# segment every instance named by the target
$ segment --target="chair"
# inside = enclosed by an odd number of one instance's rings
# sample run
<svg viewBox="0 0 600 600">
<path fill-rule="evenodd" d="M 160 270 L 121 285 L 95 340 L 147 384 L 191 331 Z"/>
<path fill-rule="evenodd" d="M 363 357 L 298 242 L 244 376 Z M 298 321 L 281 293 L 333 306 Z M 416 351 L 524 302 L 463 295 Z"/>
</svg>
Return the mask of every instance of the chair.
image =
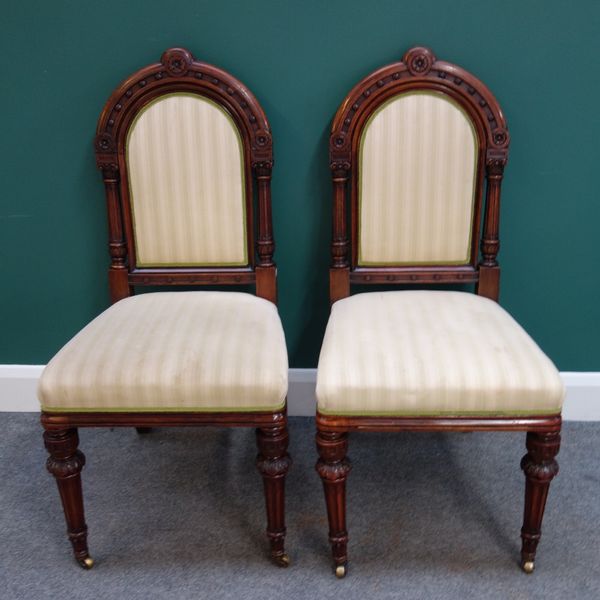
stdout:
<svg viewBox="0 0 600 600">
<path fill-rule="evenodd" d="M 317 470 L 323 481 L 329 521 L 329 534 L 336 574 L 343 578 L 347 567 L 346 480 L 351 467 L 347 457 L 348 431 L 527 431 L 527 453 L 521 463 L 526 479 L 521 561 L 524 572 L 532 573 L 549 484 L 558 471 L 555 455 L 559 452 L 563 387 L 556 368 L 512 317 L 497 304 L 500 269 L 497 261 L 500 189 L 510 141 L 504 117 L 494 96 L 479 80 L 458 66 L 438 60 L 428 48 L 412 47 L 401 61 L 379 69 L 354 86 L 334 117 L 330 142 L 330 163 L 333 180 L 333 232 L 330 283 L 331 312 L 319 360 L 317 382 Z M 475 292 L 423 289 L 349 294 L 352 284 L 420 285 L 475 284 Z M 347 231 L 347 194 L 350 207 L 350 240 Z M 487 199 L 483 203 L 484 179 Z"/>
<path fill-rule="evenodd" d="M 100 115 L 95 142 L 97 164 L 102 173 L 108 206 L 110 267 L 109 278 L 112 306 L 91 322 L 58 352 L 44 370 L 39 386 L 45 445 L 50 455 L 46 466 L 56 479 L 76 560 L 83 568 L 90 568 L 80 473 L 86 461 L 78 448 L 78 427 L 136 427 L 140 433 L 154 427 L 189 426 L 256 427 L 258 451 L 257 466 L 264 480 L 271 557 L 280 567 L 289 564 L 284 549 L 284 481 L 290 464 L 286 410 L 288 360 L 283 331 L 276 307 L 276 273 L 271 216 L 272 139 L 266 116 L 256 99 L 242 83 L 223 70 L 198 61 L 186 49 L 172 48 L 163 53 L 161 60 L 134 73 L 115 90 Z M 214 286 L 255 285 L 256 295 L 239 291 L 159 291 L 134 295 L 134 289 L 149 286 Z"/>
</svg>

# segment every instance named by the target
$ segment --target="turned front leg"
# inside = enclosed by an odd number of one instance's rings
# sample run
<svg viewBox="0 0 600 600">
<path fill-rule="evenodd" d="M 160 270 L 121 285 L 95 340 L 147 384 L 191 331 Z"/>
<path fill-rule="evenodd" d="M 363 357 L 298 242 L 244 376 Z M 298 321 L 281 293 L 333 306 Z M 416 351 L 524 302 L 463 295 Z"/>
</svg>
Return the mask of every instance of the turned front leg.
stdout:
<svg viewBox="0 0 600 600">
<path fill-rule="evenodd" d="M 552 480 L 558 472 L 559 468 L 555 456 L 559 453 L 560 443 L 560 436 L 559 432 L 545 433 L 528 432 L 526 445 L 528 452 L 521 461 L 521 465 L 526 477 L 524 520 L 521 532 L 522 543 L 521 558 L 521 566 L 526 573 L 533 573 L 536 551 L 541 535 L 541 526 L 549 487 Z"/>
<path fill-rule="evenodd" d="M 258 452 L 256 463 L 257 467 L 263 478 L 267 517 L 267 536 L 270 542 L 271 557 L 277 565 L 285 567 L 289 564 L 289 558 L 284 549 L 284 544 L 286 531 L 285 522 L 285 478 L 292 461 L 287 451 L 289 440 L 288 430 L 286 425 L 269 428 L 260 428 L 256 429 Z"/>
<path fill-rule="evenodd" d="M 85 458 L 82 452 L 78 450 L 79 439 L 76 428 L 55 431 L 49 430 L 44 432 L 44 438 L 45 446 L 50 455 L 46 464 L 48 470 L 55 478 L 58 488 L 66 520 L 68 536 L 71 542 L 76 560 L 83 568 L 90 569 L 93 565 L 93 561 L 89 555 L 87 543 L 87 527 L 85 523 L 82 490 L 81 477 L 80 473 L 85 463 Z"/>
<path fill-rule="evenodd" d="M 345 577 L 347 564 L 347 550 L 348 534 L 346 528 L 346 480 L 351 467 L 350 463 L 346 456 L 348 443 L 347 438 L 347 433 L 337 433 L 318 431 L 316 437 L 318 453 L 320 457 L 315 467 L 323 482 L 329 525 L 329 536 L 335 568 L 336 577 Z"/>
</svg>

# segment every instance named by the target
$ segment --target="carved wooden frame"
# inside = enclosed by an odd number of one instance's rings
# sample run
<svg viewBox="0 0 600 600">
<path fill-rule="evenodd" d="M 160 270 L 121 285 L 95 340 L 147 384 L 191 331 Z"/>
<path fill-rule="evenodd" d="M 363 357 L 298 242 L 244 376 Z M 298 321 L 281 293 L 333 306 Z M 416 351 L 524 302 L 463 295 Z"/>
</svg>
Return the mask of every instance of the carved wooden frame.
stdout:
<svg viewBox="0 0 600 600">
<path fill-rule="evenodd" d="M 337 111 L 332 124 L 329 151 L 334 193 L 333 212 L 332 262 L 330 273 L 330 302 L 349 296 L 351 283 L 371 284 L 478 283 L 478 293 L 493 299 L 498 298 L 499 268 L 496 258 L 499 248 L 498 236 L 500 188 L 510 140 L 504 117 L 496 99 L 484 84 L 462 68 L 447 62 L 439 61 L 428 48 L 416 47 L 409 50 L 400 62 L 380 68 L 359 82 L 349 93 Z M 415 90 L 435 91 L 446 95 L 460 105 L 473 122 L 479 142 L 478 168 L 472 229 L 471 264 L 464 266 L 443 265 L 362 267 L 357 265 L 358 227 L 358 153 L 362 130 L 367 120 L 380 105 L 393 96 Z M 481 219 L 484 174 L 487 175 L 487 198 L 484 228 L 481 244 L 482 260 L 478 263 L 479 224 Z M 349 241 L 347 212 L 348 196 L 350 196 L 350 220 L 351 238 Z"/>
<path fill-rule="evenodd" d="M 273 259 L 274 249 L 271 212 L 272 137 L 267 119 L 258 101 L 240 81 L 221 69 L 195 60 L 189 50 L 172 48 L 163 53 L 159 62 L 141 69 L 125 80 L 111 95 L 100 116 L 95 139 L 96 160 L 104 181 L 108 210 L 110 266 L 109 279 L 112 303 L 132 295 L 135 286 L 154 285 L 166 286 L 223 284 L 228 285 L 255 284 L 257 295 L 276 304 L 276 267 Z M 125 142 L 128 128 L 142 108 L 159 96 L 184 91 L 206 96 L 228 112 L 240 131 L 244 150 L 248 249 L 249 265 L 242 267 L 187 267 L 141 268 L 136 266 L 125 152 Z M 288 451 L 287 407 L 274 412 L 185 412 L 75 413 L 41 412 L 45 444 L 49 452 L 47 467 L 56 479 L 67 523 L 68 534 L 77 562 L 86 569 L 94 565 L 88 551 L 80 473 L 85 463 L 85 457 L 78 449 L 77 427 L 136 427 L 141 434 L 153 427 L 194 426 L 256 427 L 258 452 L 256 465 L 263 478 L 267 511 L 267 532 L 272 560 L 280 566 L 288 566 L 288 557 L 284 550 L 285 526 L 285 477 L 291 463 Z M 257 236 L 254 235 L 255 187 L 257 191 Z M 256 258 L 253 252 L 256 237 Z"/>
<path fill-rule="evenodd" d="M 171 48 L 163 53 L 160 62 L 141 69 L 122 82 L 107 101 L 98 122 L 95 141 L 96 162 L 104 178 L 109 218 L 109 248 L 111 259 L 109 278 L 113 302 L 128 296 L 133 286 L 166 285 L 256 284 L 257 295 L 276 303 L 276 268 L 273 260 L 274 246 L 271 211 L 271 178 L 273 163 L 271 130 L 264 112 L 254 95 L 236 78 L 219 68 L 196 60 L 187 49 Z M 239 130 L 244 150 L 248 251 L 249 265 L 240 267 L 176 267 L 144 268 L 136 266 L 136 261 L 125 152 L 126 135 L 133 120 L 142 108 L 157 97 L 174 92 L 188 92 L 206 96 L 228 112 Z M 254 181 L 256 180 L 258 233 L 254 249 Z"/>
<path fill-rule="evenodd" d="M 350 284 L 427 284 L 476 283 L 476 293 L 494 300 L 498 300 L 500 268 L 498 264 L 500 190 L 510 140 L 504 117 L 497 101 L 485 85 L 461 67 L 438 60 L 429 48 L 415 47 L 408 50 L 401 61 L 378 69 L 359 82 L 344 99 L 333 120 L 329 148 L 330 165 L 333 183 L 333 216 L 330 277 L 330 303 L 350 296 Z M 478 136 L 479 150 L 470 264 L 465 266 L 433 265 L 362 267 L 357 264 L 358 221 L 357 174 L 359 144 L 364 124 L 377 108 L 392 96 L 414 90 L 431 90 L 447 95 L 461 106 L 473 122 Z M 527 572 L 532 572 L 548 487 L 558 468 L 555 458 L 560 446 L 561 415 L 505 417 L 394 417 L 326 415 L 317 413 L 317 446 L 320 457 L 317 468 L 324 485 L 330 528 L 330 540 L 336 573 L 340 578 L 346 574 L 348 539 L 345 514 L 345 482 L 351 467 L 346 455 L 349 431 L 527 431 L 527 453 L 521 465 L 526 475 L 526 494 L 524 524 L 522 531 L 522 567 Z M 483 205 L 484 178 L 487 180 L 483 234 L 480 241 L 481 259 L 478 250 L 479 227 Z M 352 231 L 348 237 L 348 220 Z M 350 203 L 350 219 L 347 209 Z"/>
</svg>

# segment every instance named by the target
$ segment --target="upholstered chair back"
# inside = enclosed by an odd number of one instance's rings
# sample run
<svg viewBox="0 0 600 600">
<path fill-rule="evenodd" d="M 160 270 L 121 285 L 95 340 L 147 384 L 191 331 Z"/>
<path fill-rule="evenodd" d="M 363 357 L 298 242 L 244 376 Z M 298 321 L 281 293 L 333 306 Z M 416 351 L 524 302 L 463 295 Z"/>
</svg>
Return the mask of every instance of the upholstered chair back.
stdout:
<svg viewBox="0 0 600 600">
<path fill-rule="evenodd" d="M 464 265 L 471 261 L 471 234 L 474 216 L 478 152 L 477 134 L 471 119 L 460 106 L 448 96 L 432 91 L 416 91 L 395 95 L 385 102 L 370 116 L 361 133 L 359 150 L 358 179 L 359 206 L 358 219 L 358 265 L 426 265 L 431 264 Z"/>
<path fill-rule="evenodd" d="M 493 299 L 498 299 L 500 270 L 497 264 L 500 188 L 508 152 L 509 138 L 504 117 L 496 99 L 482 82 L 460 67 L 437 59 L 428 48 L 416 47 L 409 50 L 400 61 L 378 69 L 359 82 L 344 99 L 333 120 L 330 141 L 330 162 L 333 184 L 333 232 L 331 249 L 330 290 L 331 302 L 347 297 L 352 284 L 475 284 L 477 293 Z"/>
<path fill-rule="evenodd" d="M 196 60 L 185 48 L 171 48 L 163 54 L 160 61 L 136 72 L 118 87 L 107 102 L 99 119 L 95 144 L 97 163 L 103 175 L 109 212 L 110 287 L 113 302 L 131 295 L 136 286 L 254 285 L 258 296 L 276 302 L 276 275 L 271 210 L 272 139 L 268 122 L 259 102 L 242 83 L 226 71 Z"/>
<path fill-rule="evenodd" d="M 239 266 L 248 264 L 246 225 L 244 150 L 239 129 L 228 113 L 212 100 L 199 94 L 175 92 L 158 97 L 141 110 L 129 129 L 126 142 L 126 155 L 137 267 L 202 266 Z"/>
</svg>

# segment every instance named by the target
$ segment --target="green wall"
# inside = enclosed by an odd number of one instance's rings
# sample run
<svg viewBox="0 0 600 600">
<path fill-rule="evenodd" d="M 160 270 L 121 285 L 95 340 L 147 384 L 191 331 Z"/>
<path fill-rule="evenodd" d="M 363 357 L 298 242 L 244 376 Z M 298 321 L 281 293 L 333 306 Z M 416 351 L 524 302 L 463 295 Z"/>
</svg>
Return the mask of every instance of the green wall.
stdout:
<svg viewBox="0 0 600 600">
<path fill-rule="evenodd" d="M 315 366 L 328 311 L 327 276 L 330 217 L 330 186 L 327 159 L 327 132 L 332 115 L 350 87 L 376 67 L 399 59 L 410 45 L 429 45 L 440 58 L 458 63 L 481 78 L 495 94 L 505 112 L 513 141 L 504 184 L 501 230 L 502 302 L 527 329 L 562 370 L 600 370 L 600 298 L 598 164 L 600 131 L 599 2 L 465 0 L 416 2 L 398 0 L 212 1 L 39 1 L 4 3 L 0 23 L 2 94 L 0 232 L 1 238 L 0 363 L 45 363 L 73 333 L 108 305 L 106 226 L 103 187 L 94 162 L 92 143 L 97 116 L 113 88 L 134 70 L 158 59 L 165 47 L 185 45 L 201 60 L 219 65 L 244 81 L 260 99 L 273 128 L 276 161 L 273 184 L 274 220 L 280 278 L 280 308 L 287 336 L 292 367 Z"/>
</svg>

